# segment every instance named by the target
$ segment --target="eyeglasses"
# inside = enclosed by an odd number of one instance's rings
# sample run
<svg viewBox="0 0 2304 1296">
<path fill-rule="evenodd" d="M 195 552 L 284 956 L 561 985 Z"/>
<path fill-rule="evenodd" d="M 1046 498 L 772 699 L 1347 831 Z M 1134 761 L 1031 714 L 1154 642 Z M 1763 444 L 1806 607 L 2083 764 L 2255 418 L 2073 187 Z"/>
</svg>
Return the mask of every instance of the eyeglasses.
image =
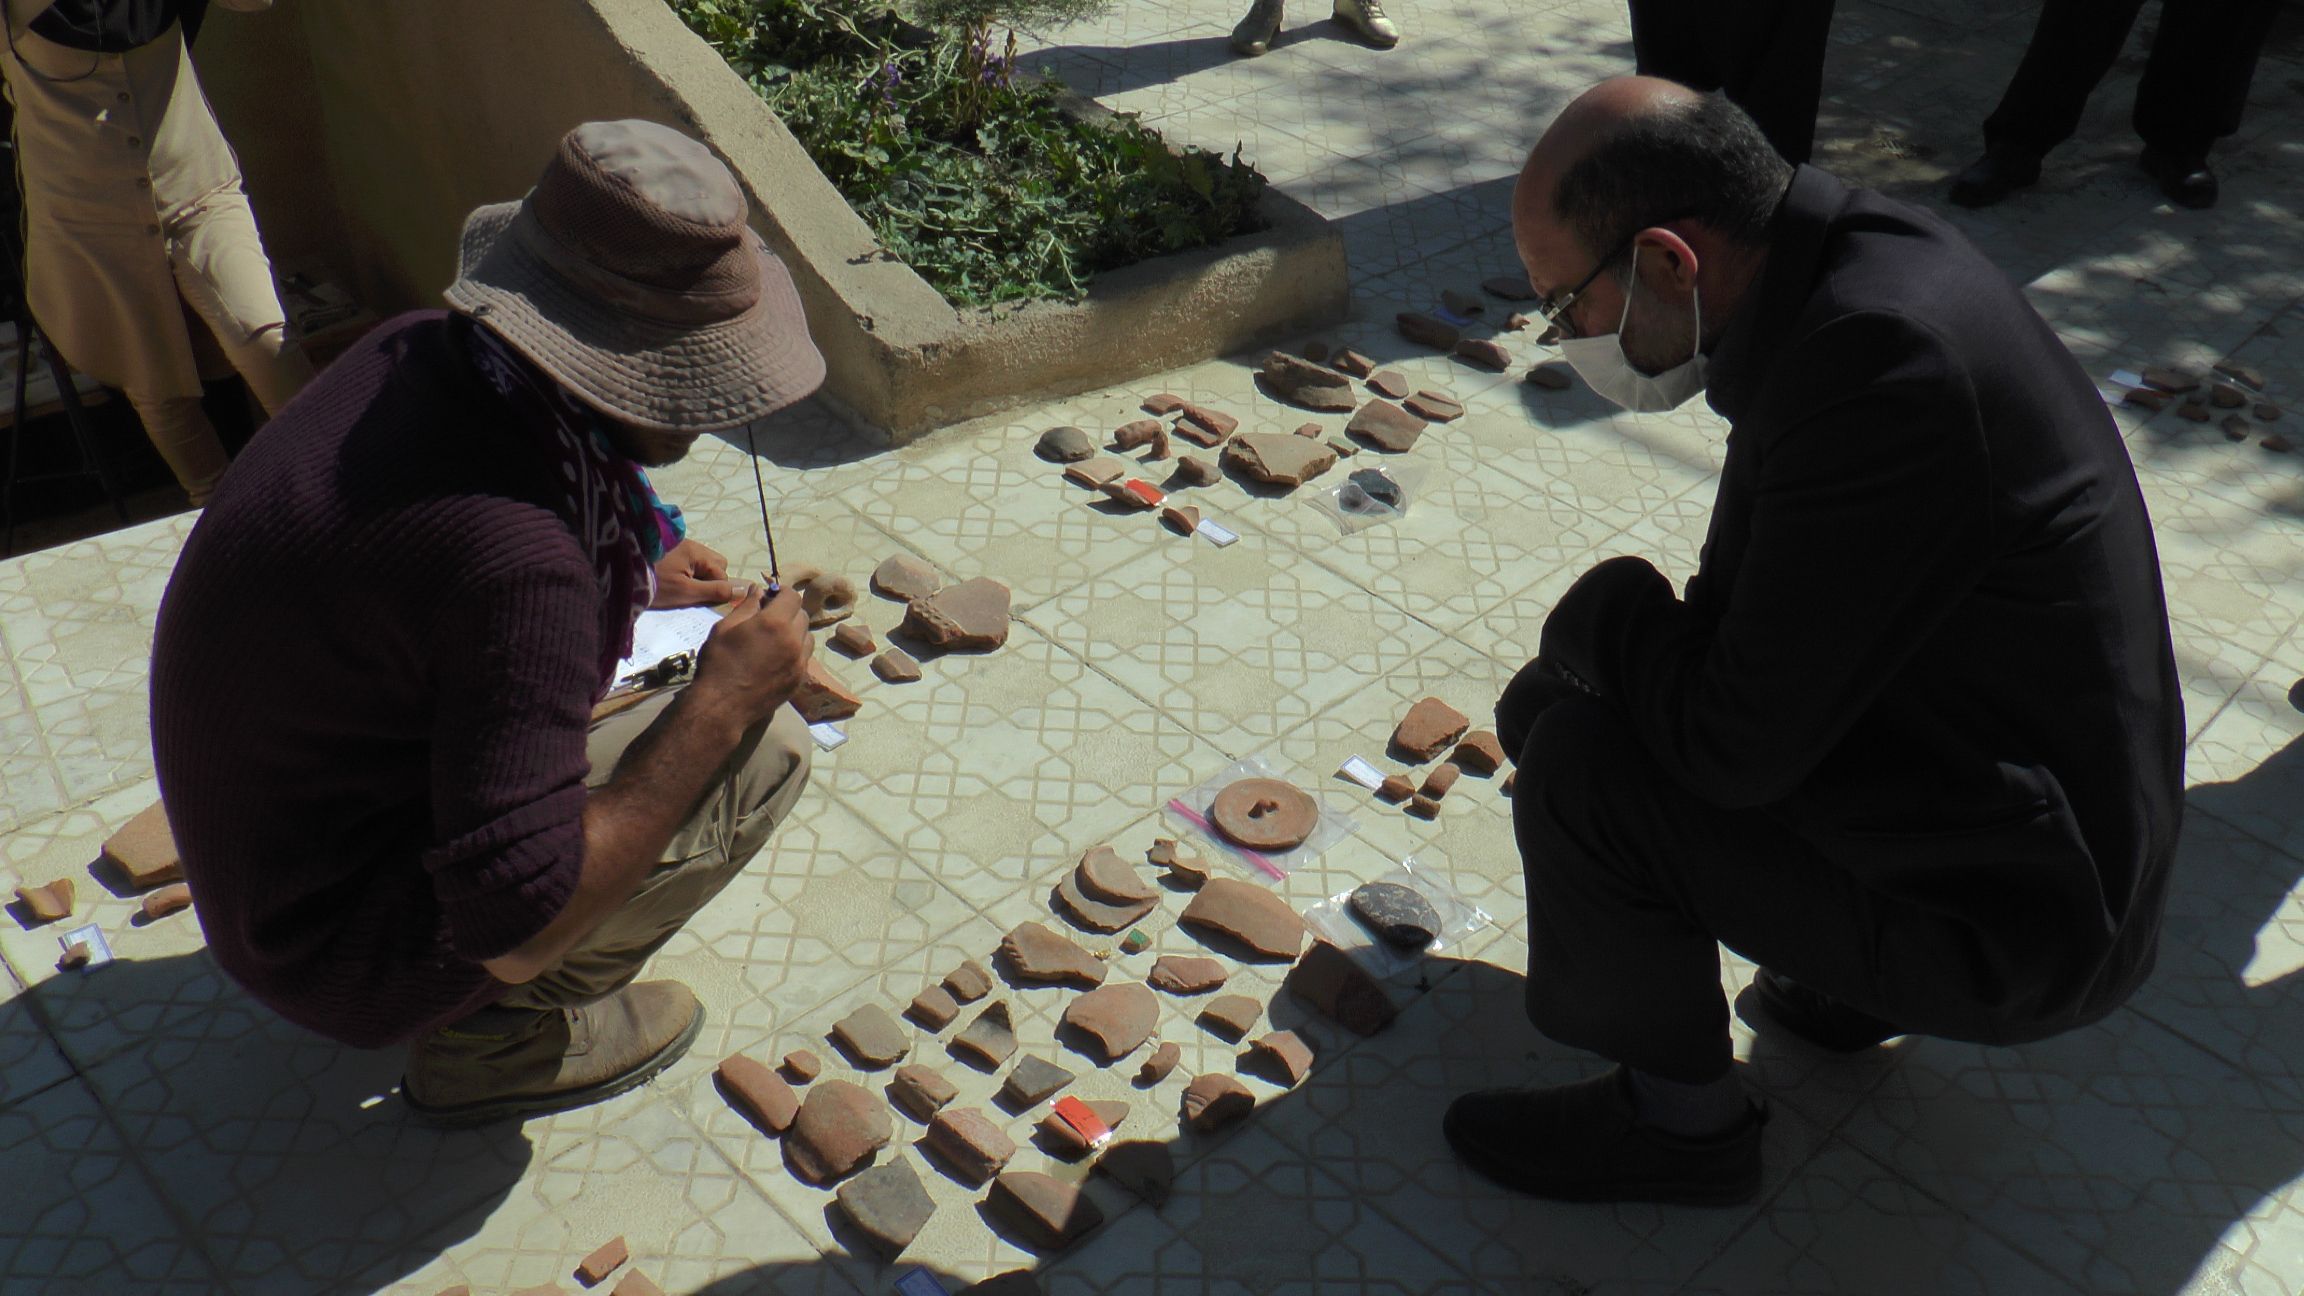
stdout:
<svg viewBox="0 0 2304 1296">
<path fill-rule="evenodd" d="M 1629 250 L 1637 236 L 1636 232 L 1626 238 L 1609 254 L 1599 260 L 1581 282 L 1564 294 L 1554 297 L 1540 306 L 1537 313 L 1547 326 L 1559 330 L 1562 336 L 1571 338 L 1581 336 L 1579 331 L 1566 316 L 1580 298 L 1608 267 Z"/>
</svg>

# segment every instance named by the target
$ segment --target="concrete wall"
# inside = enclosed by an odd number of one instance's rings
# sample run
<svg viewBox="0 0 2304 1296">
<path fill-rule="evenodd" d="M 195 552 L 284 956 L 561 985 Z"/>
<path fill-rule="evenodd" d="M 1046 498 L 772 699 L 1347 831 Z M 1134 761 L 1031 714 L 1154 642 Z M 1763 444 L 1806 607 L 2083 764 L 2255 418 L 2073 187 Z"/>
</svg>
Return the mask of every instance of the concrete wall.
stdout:
<svg viewBox="0 0 2304 1296">
<path fill-rule="evenodd" d="M 529 188 L 563 133 L 585 120 L 639 116 L 698 136 L 726 159 L 753 204 L 755 227 L 792 270 L 829 371 L 825 394 L 859 419 L 904 438 L 967 418 L 1201 360 L 1341 316 L 1348 295 L 1341 241 L 1317 215 L 1275 192 L 1267 205 L 1273 231 L 1100 277 L 1086 302 L 958 312 L 912 270 L 886 253 L 773 114 L 660 0 L 282 0 L 281 28 L 253 28 L 208 52 L 252 143 L 260 133 L 281 136 L 242 150 L 254 190 L 325 182 L 306 209 L 282 200 L 282 238 L 328 242 L 316 227 L 333 220 L 332 257 L 379 315 L 434 303 L 453 276 L 458 228 L 473 206 L 517 198 Z M 278 114 L 249 110 L 268 95 L 268 68 L 293 66 Z M 292 29 L 303 45 L 302 62 L 278 48 Z"/>
</svg>

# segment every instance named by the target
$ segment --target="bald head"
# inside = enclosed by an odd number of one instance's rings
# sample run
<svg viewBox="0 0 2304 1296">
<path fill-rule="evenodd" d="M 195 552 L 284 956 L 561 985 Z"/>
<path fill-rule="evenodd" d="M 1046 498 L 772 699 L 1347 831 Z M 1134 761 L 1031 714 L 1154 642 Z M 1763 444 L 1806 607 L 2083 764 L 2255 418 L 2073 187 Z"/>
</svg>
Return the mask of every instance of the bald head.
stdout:
<svg viewBox="0 0 2304 1296">
<path fill-rule="evenodd" d="M 1597 145 L 1619 133 L 1627 123 L 1650 119 L 1675 111 L 1684 113 L 1700 103 L 1704 96 L 1680 84 L 1656 77 L 1628 76 L 1605 80 L 1578 96 L 1558 116 L 1531 151 L 1524 164 L 1514 198 L 1516 220 L 1524 203 L 1541 204 L 1537 214 L 1549 209 L 1559 178 Z"/>
</svg>

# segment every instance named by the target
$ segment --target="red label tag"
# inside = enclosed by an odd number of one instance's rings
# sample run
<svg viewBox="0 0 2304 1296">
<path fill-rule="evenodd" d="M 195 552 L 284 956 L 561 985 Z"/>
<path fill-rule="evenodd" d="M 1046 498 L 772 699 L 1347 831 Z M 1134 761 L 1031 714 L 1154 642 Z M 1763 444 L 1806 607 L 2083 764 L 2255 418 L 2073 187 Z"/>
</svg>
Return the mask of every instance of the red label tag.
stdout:
<svg viewBox="0 0 2304 1296">
<path fill-rule="evenodd" d="M 1057 1100 L 1053 1111 L 1092 1148 L 1100 1147 L 1113 1137 L 1113 1131 L 1079 1098 L 1070 1096 Z"/>
<path fill-rule="evenodd" d="M 1147 482 L 1140 479 L 1129 479 L 1123 484 L 1123 489 L 1143 500 L 1148 505 L 1155 506 L 1161 503 L 1165 497 L 1164 492 Z"/>
</svg>

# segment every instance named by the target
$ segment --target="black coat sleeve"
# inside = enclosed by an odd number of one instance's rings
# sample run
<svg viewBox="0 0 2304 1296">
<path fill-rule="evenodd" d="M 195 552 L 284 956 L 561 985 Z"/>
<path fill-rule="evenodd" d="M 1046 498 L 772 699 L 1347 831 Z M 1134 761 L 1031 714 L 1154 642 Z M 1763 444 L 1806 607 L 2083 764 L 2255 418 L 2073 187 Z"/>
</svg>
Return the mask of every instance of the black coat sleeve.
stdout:
<svg viewBox="0 0 2304 1296">
<path fill-rule="evenodd" d="M 1675 597 L 1668 581 L 1644 560 L 1618 559 L 1601 564 L 1576 582 L 1546 621 L 1540 654 L 1624 710 L 1653 758 L 1685 787 L 1715 804 L 1730 808 L 1771 804 L 1797 789 L 1953 607 L 1976 585 L 1995 545 L 1988 531 L 1989 467 L 1972 389 L 1941 340 L 1902 316 L 1858 313 L 1835 320 L 1799 340 L 1773 368 L 1813 385 L 1790 399 L 1773 393 L 1738 433 L 1758 456 L 1748 527 L 1716 621 Z"/>
</svg>

